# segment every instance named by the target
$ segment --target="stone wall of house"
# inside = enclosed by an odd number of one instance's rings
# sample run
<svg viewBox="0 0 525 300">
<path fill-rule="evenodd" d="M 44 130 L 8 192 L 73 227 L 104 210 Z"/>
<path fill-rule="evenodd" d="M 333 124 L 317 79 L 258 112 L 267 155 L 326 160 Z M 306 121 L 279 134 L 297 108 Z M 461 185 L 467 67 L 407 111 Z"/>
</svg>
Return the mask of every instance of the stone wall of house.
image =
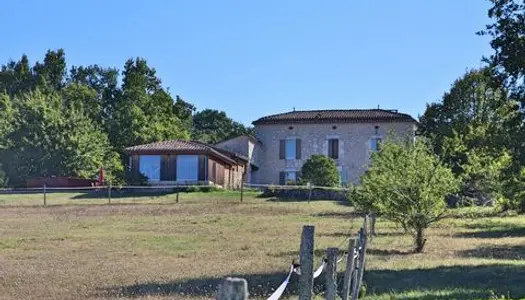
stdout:
<svg viewBox="0 0 525 300">
<path fill-rule="evenodd" d="M 251 139 L 247 136 L 240 136 L 238 137 L 224 141 L 215 145 L 215 147 L 226 150 L 246 156 L 248 159 L 248 168 L 244 180 L 247 182 L 251 182 L 252 178 L 250 165 L 251 165 L 254 158 L 254 151 L 255 145 Z"/>
<path fill-rule="evenodd" d="M 371 156 L 370 142 L 371 138 L 379 137 L 384 140 L 388 137 L 394 135 L 398 137 L 414 138 L 416 127 L 414 123 L 404 122 L 391 123 L 383 122 L 371 123 L 333 123 L 311 124 L 272 124 L 255 126 L 256 138 L 262 143 L 256 145 L 254 158 L 259 169 L 253 174 L 253 183 L 270 184 L 279 184 L 279 175 L 281 171 L 299 171 L 306 160 L 313 154 L 328 154 L 328 140 L 332 138 L 339 138 L 339 158 L 335 160 L 346 182 L 358 182 L 358 178 L 366 169 Z M 284 139 L 301 139 L 301 159 L 279 159 L 280 141 Z"/>
</svg>

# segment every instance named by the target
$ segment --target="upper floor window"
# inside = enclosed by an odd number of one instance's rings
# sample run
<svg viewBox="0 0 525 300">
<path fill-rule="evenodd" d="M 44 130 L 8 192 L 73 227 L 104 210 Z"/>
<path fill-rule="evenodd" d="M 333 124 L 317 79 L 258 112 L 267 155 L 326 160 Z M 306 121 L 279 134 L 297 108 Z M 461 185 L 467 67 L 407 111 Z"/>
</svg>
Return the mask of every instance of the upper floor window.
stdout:
<svg viewBox="0 0 525 300">
<path fill-rule="evenodd" d="M 294 139 L 288 139 L 290 140 L 286 140 L 286 148 L 285 152 L 286 154 L 285 158 L 288 159 L 295 159 L 296 155 L 296 140 Z"/>
<path fill-rule="evenodd" d="M 339 157 L 339 140 L 337 139 L 329 139 L 328 142 L 328 157 L 335 159 L 338 159 Z"/>
<path fill-rule="evenodd" d="M 290 138 L 286 139 L 280 140 L 279 158 L 282 159 L 292 160 L 295 159 L 301 159 L 301 139 Z"/>
<path fill-rule="evenodd" d="M 378 137 L 372 137 L 370 140 L 370 150 L 374 152 L 379 151 L 381 146 L 382 140 L 382 138 Z"/>
</svg>

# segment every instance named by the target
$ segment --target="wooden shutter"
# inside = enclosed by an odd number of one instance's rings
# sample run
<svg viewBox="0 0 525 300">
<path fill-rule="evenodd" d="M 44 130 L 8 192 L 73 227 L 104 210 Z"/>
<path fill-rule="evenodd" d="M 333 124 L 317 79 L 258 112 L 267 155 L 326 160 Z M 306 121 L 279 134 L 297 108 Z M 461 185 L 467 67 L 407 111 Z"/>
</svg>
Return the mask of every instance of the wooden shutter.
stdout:
<svg viewBox="0 0 525 300">
<path fill-rule="evenodd" d="M 160 180 L 163 181 L 169 180 L 169 156 L 167 155 L 161 155 L 160 172 Z"/>
<path fill-rule="evenodd" d="M 207 156 L 201 155 L 199 155 L 198 158 L 198 181 L 205 181 L 206 179 L 206 164 Z"/>
<path fill-rule="evenodd" d="M 329 139 L 328 142 L 328 157 L 335 159 L 338 159 L 339 147 L 339 140 L 337 139 Z"/>
<path fill-rule="evenodd" d="M 131 166 L 132 173 L 134 177 L 138 176 L 140 171 L 140 165 L 139 167 L 140 161 L 140 156 L 138 155 L 132 155 Z"/>
<path fill-rule="evenodd" d="M 301 159 L 301 139 L 296 139 L 296 159 Z"/>
<path fill-rule="evenodd" d="M 280 140 L 279 151 L 279 159 L 285 159 L 285 154 L 286 140 Z"/>
<path fill-rule="evenodd" d="M 286 183 L 286 179 L 285 172 L 281 171 L 279 174 L 279 184 L 281 185 L 285 185 Z"/>
<path fill-rule="evenodd" d="M 333 151 L 333 157 L 334 159 L 338 159 L 339 157 L 339 141 L 338 139 L 334 139 L 333 142 L 333 148 L 332 153 Z"/>
<path fill-rule="evenodd" d="M 177 177 L 176 178 L 177 164 L 177 156 L 175 155 L 170 155 L 169 158 L 168 169 L 169 169 L 168 173 L 168 177 L 170 181 L 175 181 Z"/>
</svg>

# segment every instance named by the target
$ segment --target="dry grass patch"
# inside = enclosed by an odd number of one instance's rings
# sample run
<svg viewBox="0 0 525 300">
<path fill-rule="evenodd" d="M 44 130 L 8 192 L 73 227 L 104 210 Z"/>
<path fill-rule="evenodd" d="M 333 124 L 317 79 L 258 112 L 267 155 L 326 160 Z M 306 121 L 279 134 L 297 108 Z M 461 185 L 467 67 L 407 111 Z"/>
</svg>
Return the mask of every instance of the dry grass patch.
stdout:
<svg viewBox="0 0 525 300">
<path fill-rule="evenodd" d="M 327 247 L 340 245 L 349 234 L 357 231 L 363 220 L 349 207 L 330 201 L 302 202 L 273 202 L 247 195 L 241 204 L 236 193 L 215 193 L 211 194 L 181 194 L 180 203 L 175 205 L 173 195 L 133 199 L 122 197 L 115 200 L 113 205 L 89 203 L 100 200 L 74 194 L 58 195 L 49 199 L 54 205 L 45 208 L 21 197 L 9 200 L 2 195 L 5 205 L 0 205 L 0 298 L 11 299 L 65 299 L 80 298 L 103 299 L 169 299 L 212 298 L 221 277 L 239 275 L 248 279 L 253 298 L 264 299 L 281 283 L 292 260 L 297 260 L 301 227 L 306 224 L 316 224 L 316 266 Z M 525 290 L 519 282 L 525 275 L 525 264 L 520 260 L 525 250 L 525 219 L 516 216 L 496 217 L 485 212 L 481 215 L 471 212 L 456 218 L 450 218 L 428 232 L 429 238 L 426 253 L 410 254 L 412 239 L 391 223 L 380 219 L 377 225 L 378 234 L 370 248 L 365 278 L 368 288 L 368 299 L 475 299 L 488 297 L 491 290 L 516 297 L 525 296 Z M 292 298 L 296 291 L 297 277 L 293 278 L 285 297 Z M 316 292 L 322 292 L 322 280 L 317 280 Z M 70 205 L 76 201 L 80 196 L 82 205 Z"/>
</svg>

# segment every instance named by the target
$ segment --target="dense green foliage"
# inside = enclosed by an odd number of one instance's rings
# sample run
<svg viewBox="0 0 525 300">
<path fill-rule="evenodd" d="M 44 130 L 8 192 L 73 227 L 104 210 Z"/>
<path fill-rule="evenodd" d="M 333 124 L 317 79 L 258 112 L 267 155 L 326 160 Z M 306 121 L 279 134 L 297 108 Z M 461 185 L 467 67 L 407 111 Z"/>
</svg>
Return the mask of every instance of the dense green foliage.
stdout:
<svg viewBox="0 0 525 300">
<path fill-rule="evenodd" d="M 491 36 L 490 44 L 495 53 L 483 60 L 488 64 L 485 68 L 470 71 L 454 83 L 450 91 L 445 93 L 441 101 L 428 105 L 425 114 L 421 117 L 422 133 L 431 140 L 435 151 L 443 161 L 451 165 L 455 174 L 462 180 L 461 197 L 483 203 L 496 201 L 503 210 L 514 209 L 524 213 L 525 201 L 522 191 L 525 186 L 525 178 L 523 174 L 525 165 L 525 84 L 523 80 L 525 73 L 525 61 L 522 54 L 525 50 L 525 3 L 521 0 L 489 0 L 492 5 L 487 14 L 494 21 L 477 34 Z"/>
<path fill-rule="evenodd" d="M 190 139 L 193 131 L 193 121 L 194 105 L 177 96 L 174 100 L 155 73 L 155 69 L 150 67 L 143 58 L 129 59 L 125 64 L 120 79 L 118 69 L 101 67 L 97 65 L 67 67 L 64 50 L 47 51 L 43 61 L 30 65 L 27 56 L 23 55 L 19 61 L 11 61 L 0 68 L 0 173 L 0 186 L 8 182 L 11 186 L 23 185 L 27 178 L 54 175 L 93 178 L 101 166 L 106 170 L 106 178 L 114 182 L 123 182 L 131 177 L 125 173 L 123 147 L 169 139 Z M 209 124 L 219 124 L 215 131 L 206 132 L 208 141 L 213 142 L 248 130 L 241 124 L 230 120 L 225 113 L 208 115 L 205 119 Z M 230 123 L 223 123 L 224 118 Z"/>
<path fill-rule="evenodd" d="M 326 156 L 322 155 L 313 155 L 303 164 L 301 171 L 301 181 L 305 182 L 309 182 L 314 185 L 332 187 L 336 186 L 340 184 L 339 172 L 335 163 L 332 159 Z"/>
<path fill-rule="evenodd" d="M 193 131 L 192 135 L 194 139 L 204 142 L 214 144 L 237 136 L 246 134 L 253 135 L 253 131 L 252 128 L 248 128 L 238 122 L 234 121 L 227 116 L 225 112 L 210 109 L 206 109 L 196 113 L 193 117 Z"/>
<path fill-rule="evenodd" d="M 390 140 L 383 144 L 380 151 L 372 155 L 370 167 L 360 179 L 360 186 L 352 190 L 350 198 L 357 207 L 364 211 L 378 213 L 383 217 L 398 224 L 414 236 L 415 252 L 422 252 L 426 241 L 425 236 L 425 229 L 442 218 L 446 210 L 445 197 L 455 192 L 458 186 L 458 182 L 450 169 L 444 165 L 441 161 L 424 142 L 420 140 L 415 143 L 407 142 L 400 143 Z"/>
<path fill-rule="evenodd" d="M 521 118 L 517 102 L 507 98 L 507 94 L 504 88 L 497 83 L 490 69 L 486 68 L 479 70 L 473 70 L 468 72 L 454 83 L 450 91 L 444 94 L 442 101 L 428 105 L 425 114 L 421 117 L 422 133 L 432 142 L 434 150 L 442 159 L 446 163 L 452 166 L 454 173 L 462 179 L 463 183 L 460 195 L 465 199 L 479 203 L 485 203 L 502 197 L 504 193 L 503 182 L 514 175 L 511 169 L 513 159 L 520 150 L 513 147 L 516 138 L 514 134 L 520 130 Z M 519 166 L 519 161 L 514 162 Z"/>
</svg>

